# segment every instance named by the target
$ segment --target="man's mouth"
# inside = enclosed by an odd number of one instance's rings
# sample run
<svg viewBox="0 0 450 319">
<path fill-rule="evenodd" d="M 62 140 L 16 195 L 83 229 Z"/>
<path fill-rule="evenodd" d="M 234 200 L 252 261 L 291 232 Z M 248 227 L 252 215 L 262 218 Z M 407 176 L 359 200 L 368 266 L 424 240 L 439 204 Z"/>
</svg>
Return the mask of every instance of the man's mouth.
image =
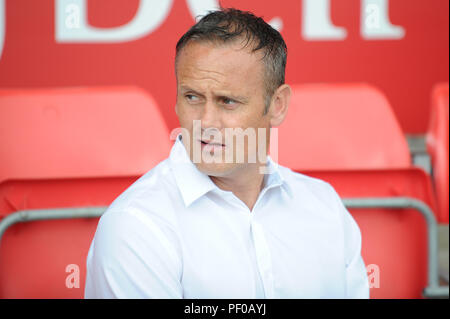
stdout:
<svg viewBox="0 0 450 319">
<path fill-rule="evenodd" d="M 202 145 L 210 145 L 216 147 L 223 147 L 226 145 L 224 144 L 219 143 L 215 142 L 214 142 L 203 140 L 201 140 Z"/>
<path fill-rule="evenodd" d="M 200 140 L 201 144 L 200 144 L 202 152 L 203 151 L 212 152 L 221 151 L 225 149 L 225 144 L 215 142 L 211 141 L 204 140 Z"/>
</svg>

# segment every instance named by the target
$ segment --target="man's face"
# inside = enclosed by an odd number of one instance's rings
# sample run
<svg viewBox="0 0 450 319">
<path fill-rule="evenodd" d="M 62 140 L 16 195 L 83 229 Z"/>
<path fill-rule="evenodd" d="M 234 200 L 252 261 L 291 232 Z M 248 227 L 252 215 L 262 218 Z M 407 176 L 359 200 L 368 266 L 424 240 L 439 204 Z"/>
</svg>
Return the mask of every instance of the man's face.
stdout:
<svg viewBox="0 0 450 319">
<path fill-rule="evenodd" d="M 176 67 L 177 81 L 177 98 L 176 111 L 181 127 L 188 131 L 190 138 L 189 142 L 183 138 L 185 146 L 189 151 L 191 159 L 200 171 L 211 176 L 229 176 L 255 162 L 247 156 L 256 154 L 256 162 L 258 162 L 258 148 L 268 146 L 270 123 L 268 115 L 264 115 L 265 98 L 264 73 L 264 66 L 260 52 L 252 53 L 249 48 L 242 48 L 242 42 L 220 45 L 212 43 L 192 41 L 185 46 L 179 54 Z M 235 134 L 240 131 L 232 129 L 240 129 L 245 132 L 255 133 L 253 138 L 232 138 L 229 133 Z M 209 161 L 197 156 L 193 153 L 200 150 L 204 154 L 209 154 Z M 232 153 L 232 161 L 226 159 L 226 152 Z M 242 150 L 244 161 L 236 155 Z M 265 142 L 258 145 L 259 138 Z M 196 132 L 194 132 L 194 121 L 196 121 Z M 233 143 L 226 143 L 231 139 Z M 210 144 L 204 143 L 213 140 Z M 259 131 L 258 128 L 266 129 Z"/>
</svg>

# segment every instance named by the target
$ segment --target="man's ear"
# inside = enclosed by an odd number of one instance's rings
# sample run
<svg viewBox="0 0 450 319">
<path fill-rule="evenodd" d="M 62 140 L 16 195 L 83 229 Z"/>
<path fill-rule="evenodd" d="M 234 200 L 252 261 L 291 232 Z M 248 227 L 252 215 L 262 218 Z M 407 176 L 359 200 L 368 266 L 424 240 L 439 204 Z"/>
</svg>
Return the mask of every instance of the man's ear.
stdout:
<svg viewBox="0 0 450 319">
<path fill-rule="evenodd" d="M 286 117 L 290 101 L 291 93 L 291 89 L 289 85 L 283 84 L 276 90 L 272 98 L 270 108 L 269 107 L 270 124 L 272 127 L 276 127 L 280 125 Z"/>
</svg>

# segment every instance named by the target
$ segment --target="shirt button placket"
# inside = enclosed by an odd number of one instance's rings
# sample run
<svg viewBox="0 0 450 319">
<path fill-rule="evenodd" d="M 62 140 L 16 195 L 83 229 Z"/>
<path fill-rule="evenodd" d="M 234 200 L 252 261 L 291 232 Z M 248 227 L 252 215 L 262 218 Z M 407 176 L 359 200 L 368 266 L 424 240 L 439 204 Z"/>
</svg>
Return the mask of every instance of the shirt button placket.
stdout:
<svg viewBox="0 0 450 319">
<path fill-rule="evenodd" d="M 260 272 L 266 298 L 274 298 L 273 283 L 273 274 L 272 270 L 271 257 L 269 247 L 265 238 L 264 231 L 260 223 L 253 219 L 253 213 L 250 220 L 251 226 L 252 235 L 255 247 L 257 261 L 257 265 Z"/>
</svg>

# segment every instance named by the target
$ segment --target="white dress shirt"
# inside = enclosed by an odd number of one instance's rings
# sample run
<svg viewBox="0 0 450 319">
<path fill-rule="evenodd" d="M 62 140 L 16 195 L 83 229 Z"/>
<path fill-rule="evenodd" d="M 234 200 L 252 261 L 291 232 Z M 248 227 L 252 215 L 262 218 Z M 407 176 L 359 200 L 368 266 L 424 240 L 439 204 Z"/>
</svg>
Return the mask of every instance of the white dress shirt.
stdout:
<svg viewBox="0 0 450 319">
<path fill-rule="evenodd" d="M 140 178 L 116 199 L 101 217 L 87 257 L 86 298 L 369 298 L 368 278 L 361 254 L 361 237 L 359 228 L 332 187 L 325 182 L 296 173 L 275 163 L 268 156 L 268 165 L 272 172 L 264 177 L 264 186 L 252 210 L 231 192 L 219 189 L 207 175 L 200 172 L 190 160 L 179 135 L 174 144 L 169 157 Z"/>
</svg>

